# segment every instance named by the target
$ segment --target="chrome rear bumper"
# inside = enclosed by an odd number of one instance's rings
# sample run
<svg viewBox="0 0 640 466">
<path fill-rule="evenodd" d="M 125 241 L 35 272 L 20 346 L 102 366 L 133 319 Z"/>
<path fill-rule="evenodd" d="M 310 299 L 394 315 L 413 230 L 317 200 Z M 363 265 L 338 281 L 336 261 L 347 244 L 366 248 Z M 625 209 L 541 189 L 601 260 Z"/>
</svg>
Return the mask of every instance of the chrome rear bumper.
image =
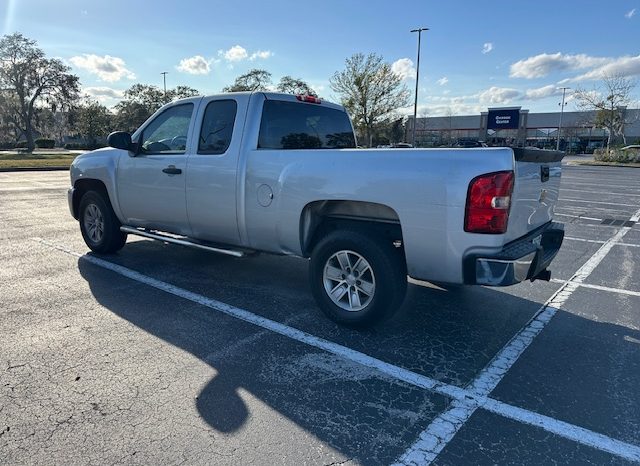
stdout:
<svg viewBox="0 0 640 466">
<path fill-rule="evenodd" d="M 564 237 L 564 225 L 559 223 L 550 223 L 524 237 L 505 246 L 502 251 L 489 257 L 475 256 L 467 257 L 465 283 L 492 286 L 506 286 L 516 284 L 528 279 L 532 280 L 539 279 L 548 280 L 550 276 L 547 268 L 558 253 Z"/>
</svg>

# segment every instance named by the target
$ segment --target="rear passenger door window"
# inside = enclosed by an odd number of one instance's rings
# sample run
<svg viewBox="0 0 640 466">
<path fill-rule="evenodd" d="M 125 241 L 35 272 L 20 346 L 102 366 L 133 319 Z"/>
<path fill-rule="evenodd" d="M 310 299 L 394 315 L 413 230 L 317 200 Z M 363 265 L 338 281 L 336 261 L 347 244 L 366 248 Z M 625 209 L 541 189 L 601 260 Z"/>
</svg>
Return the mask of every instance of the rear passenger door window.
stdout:
<svg viewBox="0 0 640 466">
<path fill-rule="evenodd" d="M 231 142 L 237 109 L 237 104 L 235 100 L 214 100 L 209 103 L 205 110 L 198 141 L 198 154 L 222 154 L 226 152 Z"/>
<path fill-rule="evenodd" d="M 356 146 L 353 131 L 348 115 L 343 111 L 318 104 L 268 100 L 264 103 L 258 145 L 258 149 L 278 149 L 282 150 L 301 149 L 329 149 L 352 148 Z"/>
</svg>

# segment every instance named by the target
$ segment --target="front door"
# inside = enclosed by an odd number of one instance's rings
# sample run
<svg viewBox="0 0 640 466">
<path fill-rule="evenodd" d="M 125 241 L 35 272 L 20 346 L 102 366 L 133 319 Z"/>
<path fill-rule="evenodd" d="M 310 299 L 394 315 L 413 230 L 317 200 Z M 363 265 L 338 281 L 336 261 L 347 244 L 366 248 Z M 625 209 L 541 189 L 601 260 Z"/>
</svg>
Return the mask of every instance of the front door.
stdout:
<svg viewBox="0 0 640 466">
<path fill-rule="evenodd" d="M 118 168 L 117 182 L 119 203 L 127 224 L 153 229 L 157 229 L 185 235 L 190 235 L 189 224 L 186 209 L 185 184 L 187 159 L 190 150 L 188 142 L 191 138 L 194 104 L 190 102 L 170 107 L 162 112 L 144 128 L 138 140 L 141 147 L 135 156 L 121 158 Z"/>
</svg>

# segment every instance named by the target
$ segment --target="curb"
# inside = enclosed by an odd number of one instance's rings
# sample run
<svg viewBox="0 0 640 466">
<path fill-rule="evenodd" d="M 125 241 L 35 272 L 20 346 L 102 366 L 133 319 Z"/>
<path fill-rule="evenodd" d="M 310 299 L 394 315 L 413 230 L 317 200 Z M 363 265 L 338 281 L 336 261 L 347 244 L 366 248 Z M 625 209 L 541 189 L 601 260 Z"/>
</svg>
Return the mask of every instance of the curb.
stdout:
<svg viewBox="0 0 640 466">
<path fill-rule="evenodd" d="M 70 167 L 58 166 L 52 166 L 50 167 L 18 167 L 0 168 L 0 172 L 13 172 L 34 171 L 68 171 Z"/>
<path fill-rule="evenodd" d="M 567 163 L 567 165 L 593 166 L 606 167 L 634 168 L 640 168 L 640 164 L 635 163 L 635 164 L 608 163 L 604 162 L 592 162 L 572 161 Z"/>
</svg>

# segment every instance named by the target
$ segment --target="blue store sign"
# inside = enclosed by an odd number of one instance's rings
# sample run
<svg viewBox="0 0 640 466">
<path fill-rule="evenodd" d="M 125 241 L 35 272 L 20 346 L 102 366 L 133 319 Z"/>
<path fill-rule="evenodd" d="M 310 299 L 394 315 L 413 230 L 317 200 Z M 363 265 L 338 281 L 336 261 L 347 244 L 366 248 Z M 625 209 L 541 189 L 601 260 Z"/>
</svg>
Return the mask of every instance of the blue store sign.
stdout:
<svg viewBox="0 0 640 466">
<path fill-rule="evenodd" d="M 518 129 L 519 125 L 519 121 L 520 109 L 499 109 L 497 110 L 488 110 L 488 129 L 496 130 L 505 129 Z"/>
</svg>

